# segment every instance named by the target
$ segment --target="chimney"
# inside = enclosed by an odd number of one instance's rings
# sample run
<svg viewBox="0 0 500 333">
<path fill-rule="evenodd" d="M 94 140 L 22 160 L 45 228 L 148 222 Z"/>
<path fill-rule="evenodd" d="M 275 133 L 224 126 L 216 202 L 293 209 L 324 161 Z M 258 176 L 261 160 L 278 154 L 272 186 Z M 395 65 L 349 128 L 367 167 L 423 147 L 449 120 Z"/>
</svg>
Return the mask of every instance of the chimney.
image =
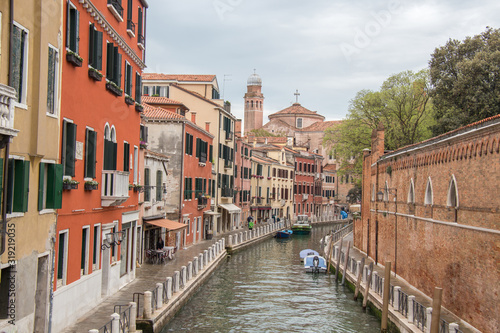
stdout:
<svg viewBox="0 0 500 333">
<path fill-rule="evenodd" d="M 384 155 L 385 136 L 384 125 L 381 123 L 379 123 L 378 127 L 372 131 L 372 135 L 371 140 L 372 140 L 371 147 L 373 161 L 377 161 L 378 159 Z"/>
<path fill-rule="evenodd" d="M 210 132 L 210 122 L 205 122 L 205 130 L 208 132 Z"/>
<path fill-rule="evenodd" d="M 241 138 L 241 130 L 242 120 L 240 119 L 236 119 L 235 124 L 235 128 L 234 126 L 235 130 L 234 131 L 236 136 L 240 136 Z"/>
<path fill-rule="evenodd" d="M 196 124 L 196 112 L 191 112 L 191 122 L 195 124 Z"/>
</svg>

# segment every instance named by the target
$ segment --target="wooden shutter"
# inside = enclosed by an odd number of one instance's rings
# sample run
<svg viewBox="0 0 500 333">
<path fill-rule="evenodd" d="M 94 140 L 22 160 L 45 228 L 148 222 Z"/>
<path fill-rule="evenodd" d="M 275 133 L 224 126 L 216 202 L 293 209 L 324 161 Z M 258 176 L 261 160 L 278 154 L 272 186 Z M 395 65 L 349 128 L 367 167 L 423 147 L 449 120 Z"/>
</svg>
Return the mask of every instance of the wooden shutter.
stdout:
<svg viewBox="0 0 500 333">
<path fill-rule="evenodd" d="M 140 104 L 141 102 L 141 77 L 136 71 L 136 77 L 135 84 L 136 82 L 135 91 L 135 101 Z"/>
<path fill-rule="evenodd" d="M 112 170 L 116 170 L 117 168 L 117 143 L 114 143 L 113 141 L 112 145 L 113 149 L 112 154 Z"/>
<path fill-rule="evenodd" d="M 162 171 L 160 170 L 157 171 L 156 180 L 156 199 L 157 201 L 161 201 L 162 197 Z"/>
<path fill-rule="evenodd" d="M 201 152 L 201 140 L 202 139 L 198 138 L 196 140 L 196 157 L 199 158 L 200 158 Z"/>
<path fill-rule="evenodd" d="M 95 39 L 96 37 L 95 32 L 95 28 L 93 23 L 89 25 L 89 59 L 88 61 L 91 66 L 95 68 L 95 58 L 96 54 L 95 43 L 96 43 Z"/>
<path fill-rule="evenodd" d="M 30 162 L 21 160 L 14 160 L 14 180 L 13 203 L 12 212 L 26 212 L 28 209 L 28 203 L 29 181 L 29 168 Z"/>
<path fill-rule="evenodd" d="M 150 201 L 150 186 L 149 188 L 150 182 L 150 170 L 146 168 L 145 170 L 144 168 L 144 186 L 145 184 L 144 193 L 144 201 Z"/>
<path fill-rule="evenodd" d="M 71 8 L 69 0 L 66 3 L 67 8 L 66 15 L 66 47 L 70 47 L 71 40 L 70 35 L 71 37 L 71 28 L 70 24 L 71 20 L 70 17 L 70 8 Z"/>
<path fill-rule="evenodd" d="M 75 51 L 78 55 L 79 51 L 79 11 L 75 9 L 75 30 Z"/>
<path fill-rule="evenodd" d="M 124 145 L 124 171 L 128 172 L 130 169 L 130 146 L 129 144 L 125 142 Z"/>
<path fill-rule="evenodd" d="M 64 175 L 75 176 L 75 164 L 76 142 L 76 133 L 77 125 L 73 123 L 68 122 L 64 122 L 63 135 L 63 149 L 64 171 Z"/>
<path fill-rule="evenodd" d="M 143 20 L 142 9 L 140 8 L 138 8 L 138 39 L 140 35 L 141 36 L 142 36 L 143 24 L 142 25 Z M 139 38 L 138 41 L 140 41 Z"/>
<path fill-rule="evenodd" d="M 95 60 L 95 65 L 94 67 L 99 70 L 102 70 L 102 57 L 103 49 L 102 51 L 103 39 L 103 32 L 99 31 L 95 31 L 95 46 L 94 46 L 96 51 L 95 53 L 95 57 L 94 62 Z"/>
<path fill-rule="evenodd" d="M 108 80 L 113 81 L 113 77 L 114 59 L 114 47 L 112 43 L 107 43 L 107 53 L 106 76 Z"/>
<path fill-rule="evenodd" d="M 115 82 L 120 88 L 121 84 L 121 78 L 122 74 L 121 69 L 121 65 L 122 55 L 118 52 L 119 48 L 117 45 L 115 48 L 116 59 L 115 68 L 116 74 L 115 78 Z"/>
<path fill-rule="evenodd" d="M 47 181 L 46 204 L 46 208 L 53 209 L 60 209 L 62 206 L 62 196 L 63 180 L 62 165 L 58 164 L 47 164 Z"/>
<path fill-rule="evenodd" d="M 44 203 L 43 205 L 45 195 L 44 186 L 45 167 L 46 163 L 40 162 L 39 167 L 39 179 L 38 198 L 38 211 L 40 211 L 44 209 Z"/>
</svg>

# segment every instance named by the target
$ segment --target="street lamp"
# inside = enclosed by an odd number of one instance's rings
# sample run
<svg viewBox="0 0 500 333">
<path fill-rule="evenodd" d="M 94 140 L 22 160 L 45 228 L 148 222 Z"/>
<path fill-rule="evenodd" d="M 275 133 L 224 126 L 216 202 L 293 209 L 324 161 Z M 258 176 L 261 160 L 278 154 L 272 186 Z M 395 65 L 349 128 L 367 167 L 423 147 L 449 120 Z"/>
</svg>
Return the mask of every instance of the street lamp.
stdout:
<svg viewBox="0 0 500 333">
<path fill-rule="evenodd" d="M 114 245 L 120 245 L 123 240 L 125 232 L 124 231 L 120 231 L 115 233 L 110 233 L 106 234 L 106 238 L 101 247 L 102 250 L 105 250 L 107 248 L 109 248 Z"/>
</svg>

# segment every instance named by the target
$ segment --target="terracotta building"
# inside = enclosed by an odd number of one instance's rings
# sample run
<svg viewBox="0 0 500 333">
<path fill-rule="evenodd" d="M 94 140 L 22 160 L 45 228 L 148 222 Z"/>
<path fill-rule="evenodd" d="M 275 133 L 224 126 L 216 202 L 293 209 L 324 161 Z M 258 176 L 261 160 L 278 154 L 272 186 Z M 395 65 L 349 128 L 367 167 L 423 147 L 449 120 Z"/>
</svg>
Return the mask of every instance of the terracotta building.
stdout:
<svg viewBox="0 0 500 333">
<path fill-rule="evenodd" d="M 62 86 L 60 147 L 65 187 L 63 192 L 62 207 L 58 212 L 55 264 L 52 331 L 59 331 L 95 305 L 104 297 L 112 294 L 135 278 L 136 249 L 140 240 L 138 193 L 132 190 L 133 185 L 139 184 L 138 153 L 140 142 L 141 76 L 144 66 L 144 34 L 146 2 L 141 0 L 128 0 L 123 8 L 119 2 L 80 1 L 64 1 L 63 12 L 63 40 L 65 51 L 60 58 L 62 63 Z"/>
<path fill-rule="evenodd" d="M 373 132 L 371 151 L 364 151 L 362 218 L 356 222 L 354 230 L 354 245 L 380 264 L 391 260 L 394 272 L 413 286 L 432 298 L 434 287 L 443 287 L 442 305 L 481 332 L 498 332 L 499 317 L 492 314 L 499 313 L 500 276 L 499 272 L 500 252 L 498 246 L 500 234 L 500 160 L 499 156 L 500 128 L 500 114 L 431 139 L 384 154 L 384 131 L 382 127 Z"/>
</svg>

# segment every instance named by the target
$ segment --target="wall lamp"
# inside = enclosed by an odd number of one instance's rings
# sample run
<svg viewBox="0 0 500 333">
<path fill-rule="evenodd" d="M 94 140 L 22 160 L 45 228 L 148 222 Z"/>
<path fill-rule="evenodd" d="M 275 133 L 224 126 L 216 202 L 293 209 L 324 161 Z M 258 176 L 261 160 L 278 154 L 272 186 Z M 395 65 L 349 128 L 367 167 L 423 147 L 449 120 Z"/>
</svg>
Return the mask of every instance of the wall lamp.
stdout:
<svg viewBox="0 0 500 333">
<path fill-rule="evenodd" d="M 125 232 L 124 231 L 120 231 L 120 232 L 106 234 L 106 238 L 101 247 L 101 248 L 103 251 L 107 248 L 109 248 L 114 245 L 120 245 L 123 240 Z"/>
</svg>

